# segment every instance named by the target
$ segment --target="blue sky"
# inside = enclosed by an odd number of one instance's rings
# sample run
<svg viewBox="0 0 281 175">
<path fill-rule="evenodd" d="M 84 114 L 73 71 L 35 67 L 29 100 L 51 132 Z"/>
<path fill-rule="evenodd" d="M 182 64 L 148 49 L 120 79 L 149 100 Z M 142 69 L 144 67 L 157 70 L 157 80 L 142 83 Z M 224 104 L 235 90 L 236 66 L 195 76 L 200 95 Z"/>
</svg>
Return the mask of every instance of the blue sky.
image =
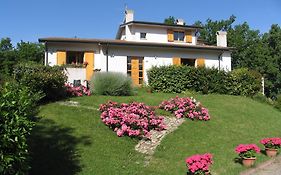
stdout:
<svg viewBox="0 0 281 175">
<path fill-rule="evenodd" d="M 125 3 L 131 9 L 135 10 L 135 20 L 157 22 L 163 22 L 163 19 L 171 15 L 185 20 L 187 24 L 193 24 L 196 20 L 204 21 L 208 18 L 215 20 L 226 19 L 233 14 L 237 17 L 235 24 L 238 24 L 247 21 L 252 28 L 260 30 L 262 32 L 267 32 L 272 24 L 277 24 L 281 25 L 281 0 L 213 0 L 174 0 L 172 1 L 160 0 L 71 0 L 0 0 L 0 14 L 1 18 L 0 33 L 0 38 L 6 37 L 10 37 L 15 44 L 21 40 L 26 41 L 37 42 L 39 37 L 47 37 L 56 36 L 65 37 L 98 38 L 114 38 L 118 27 L 121 23 L 124 17 Z"/>
</svg>

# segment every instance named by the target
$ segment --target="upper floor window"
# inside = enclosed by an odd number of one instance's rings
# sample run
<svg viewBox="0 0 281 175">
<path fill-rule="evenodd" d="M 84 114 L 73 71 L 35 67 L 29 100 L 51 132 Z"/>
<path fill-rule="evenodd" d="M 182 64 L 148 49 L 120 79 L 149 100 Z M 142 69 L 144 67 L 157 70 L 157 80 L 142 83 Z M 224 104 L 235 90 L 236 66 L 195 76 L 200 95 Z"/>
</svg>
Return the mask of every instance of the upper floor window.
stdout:
<svg viewBox="0 0 281 175">
<path fill-rule="evenodd" d="M 174 41 L 184 41 L 185 34 L 183 33 L 185 32 L 178 31 L 174 31 Z"/>
<path fill-rule="evenodd" d="M 146 39 L 146 33 L 140 33 L 140 39 Z"/>
</svg>

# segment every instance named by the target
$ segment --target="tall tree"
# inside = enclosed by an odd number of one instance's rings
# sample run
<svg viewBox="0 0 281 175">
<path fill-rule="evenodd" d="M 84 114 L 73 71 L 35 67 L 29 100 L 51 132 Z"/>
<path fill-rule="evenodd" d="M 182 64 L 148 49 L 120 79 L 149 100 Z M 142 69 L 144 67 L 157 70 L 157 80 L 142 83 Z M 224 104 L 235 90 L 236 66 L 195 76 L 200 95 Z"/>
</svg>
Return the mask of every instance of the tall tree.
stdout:
<svg viewBox="0 0 281 175">
<path fill-rule="evenodd" d="M 44 46 L 41 44 L 33 43 L 29 42 L 25 42 L 21 41 L 20 43 L 17 43 L 17 46 L 16 51 L 18 59 L 22 61 L 35 61 L 33 62 L 43 63 L 44 55 Z"/>
<path fill-rule="evenodd" d="M 164 23 L 170 25 L 177 23 L 176 22 L 176 20 L 174 16 L 169 16 L 169 17 L 164 19 Z"/>
<path fill-rule="evenodd" d="M 232 27 L 232 25 L 235 21 L 236 17 L 233 15 L 229 17 L 230 18 L 226 20 L 214 21 L 210 19 L 207 19 L 205 24 L 200 21 L 196 21 L 194 25 L 200 26 L 204 28 L 200 30 L 200 37 L 206 41 L 207 43 L 212 44 L 216 44 L 216 32 L 222 30 L 227 31 L 231 29 Z"/>
</svg>

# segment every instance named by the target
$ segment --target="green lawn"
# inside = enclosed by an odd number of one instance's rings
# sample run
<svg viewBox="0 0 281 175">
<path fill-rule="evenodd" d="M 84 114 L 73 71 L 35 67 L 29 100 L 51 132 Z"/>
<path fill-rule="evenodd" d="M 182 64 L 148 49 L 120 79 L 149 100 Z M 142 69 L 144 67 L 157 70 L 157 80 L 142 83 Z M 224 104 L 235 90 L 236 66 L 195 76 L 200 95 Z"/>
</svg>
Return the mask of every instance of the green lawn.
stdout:
<svg viewBox="0 0 281 175">
<path fill-rule="evenodd" d="M 31 174 L 38 174 L 42 175 L 47 174 L 85 174 L 89 175 L 96 174 L 172 174 L 186 174 L 185 158 L 193 154 L 211 152 L 214 156 L 214 163 L 211 170 L 213 174 L 237 174 L 245 169 L 240 164 L 233 161 L 236 156 L 234 150 L 235 146 L 241 143 L 255 143 L 262 147 L 262 145 L 258 143 L 261 138 L 266 137 L 281 136 L 280 128 L 281 124 L 281 113 L 275 109 L 268 105 L 256 102 L 248 98 L 235 96 L 217 95 L 181 94 L 178 96 L 191 96 L 195 97 L 207 107 L 212 117 L 210 121 L 204 122 L 186 120 L 175 132 L 164 138 L 162 143 L 157 149 L 148 167 L 144 167 L 144 155 L 135 151 L 133 147 L 137 144 L 137 140 L 126 137 L 118 138 L 115 133 L 105 126 L 100 119 L 100 113 L 97 109 L 100 103 L 104 103 L 109 100 L 120 102 L 128 102 L 135 101 L 144 102 L 149 105 L 156 106 L 163 100 L 176 96 L 176 94 L 169 94 L 157 93 L 149 94 L 143 91 L 139 91 L 138 95 L 127 97 L 118 97 L 96 96 L 73 98 L 70 100 L 77 101 L 83 106 L 95 108 L 91 109 L 64 106 L 54 103 L 42 106 L 39 115 L 41 118 L 34 129 L 30 139 L 32 158 L 32 165 Z M 257 163 L 269 159 L 263 155 L 258 155 L 258 159 Z M 167 114 L 166 112 L 160 111 L 156 111 L 160 114 Z"/>
</svg>

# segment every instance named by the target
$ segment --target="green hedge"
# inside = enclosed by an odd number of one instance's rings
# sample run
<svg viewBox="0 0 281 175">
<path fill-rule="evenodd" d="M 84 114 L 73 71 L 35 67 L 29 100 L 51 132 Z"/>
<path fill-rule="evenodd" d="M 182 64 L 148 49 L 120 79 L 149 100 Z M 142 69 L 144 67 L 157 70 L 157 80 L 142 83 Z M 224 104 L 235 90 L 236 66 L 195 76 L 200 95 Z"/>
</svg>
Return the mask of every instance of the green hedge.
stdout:
<svg viewBox="0 0 281 175">
<path fill-rule="evenodd" d="M 27 136 L 30 135 L 31 130 L 34 124 L 32 120 L 37 111 L 37 102 L 40 98 L 40 95 L 30 92 L 28 88 L 18 84 L 6 83 L 0 90 L 0 155 L 0 175 L 19 175 L 26 174 L 29 167 L 28 161 L 29 155 L 27 149 Z"/>
<path fill-rule="evenodd" d="M 198 68 L 187 66 L 163 66 L 159 67 L 155 67 L 151 68 L 148 72 L 148 81 L 149 85 L 153 90 L 158 92 L 160 91 L 170 93 L 180 93 L 187 90 L 191 90 L 203 92 L 204 94 L 209 93 L 214 93 L 236 95 L 242 95 L 251 96 L 259 92 L 261 88 L 261 75 L 258 73 L 244 68 L 235 70 L 231 72 L 220 71 L 216 69 L 212 68 Z"/>
<path fill-rule="evenodd" d="M 121 73 L 113 72 L 96 72 L 92 78 L 90 82 L 90 89 L 92 93 L 100 95 L 123 96 L 128 96 L 133 94 L 132 82 L 131 78 Z"/>
<path fill-rule="evenodd" d="M 14 71 L 14 76 L 16 81 L 25 86 L 29 87 L 32 91 L 37 92 L 41 92 L 46 96 L 42 99 L 45 101 L 51 101 L 60 99 L 65 97 L 66 95 L 66 91 L 65 84 L 67 80 L 67 77 L 62 68 L 57 66 L 51 67 L 53 66 L 45 66 L 40 64 L 32 63 L 23 63 L 15 66 Z"/>
</svg>

